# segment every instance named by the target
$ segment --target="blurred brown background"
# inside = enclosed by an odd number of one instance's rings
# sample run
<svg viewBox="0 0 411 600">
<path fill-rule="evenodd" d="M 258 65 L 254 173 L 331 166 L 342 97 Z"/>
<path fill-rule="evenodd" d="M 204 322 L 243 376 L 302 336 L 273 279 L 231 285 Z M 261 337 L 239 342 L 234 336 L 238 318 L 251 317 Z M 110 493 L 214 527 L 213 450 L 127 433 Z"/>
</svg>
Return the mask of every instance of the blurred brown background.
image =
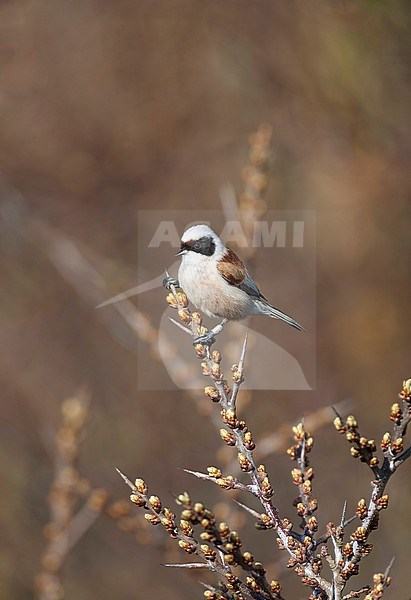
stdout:
<svg viewBox="0 0 411 600">
<path fill-rule="evenodd" d="M 273 164 L 266 198 L 269 209 L 307 208 L 317 210 L 317 391 L 256 393 L 247 411 L 256 437 L 321 406 L 349 399 L 366 435 L 377 438 L 388 428 L 387 411 L 409 370 L 410 218 L 409 139 L 407 129 L 411 97 L 408 77 L 410 12 L 408 2 L 350 1 L 314 1 L 79 0 L 63 1 L 22 0 L 0 4 L 1 88 L 0 96 L 1 328 L 1 505 L 0 598 L 20 600 L 33 597 L 32 584 L 44 545 L 42 529 L 48 519 L 46 499 L 53 474 L 52 459 L 44 441 L 58 424 L 61 401 L 85 384 L 92 392 L 92 418 L 81 456 L 81 472 L 96 486 L 104 486 L 118 499 L 128 494 L 112 467 L 114 463 L 132 476 L 143 475 L 163 497 L 187 488 L 211 504 L 224 498 L 217 491 L 184 475 L 177 467 L 199 468 L 213 464 L 221 442 L 211 422 L 200 418 L 187 396 L 178 392 L 138 392 L 135 357 L 121 318 L 98 315 L 92 291 L 76 289 L 75 276 L 63 276 L 50 249 L 53 243 L 70 239 L 114 292 L 136 285 L 136 209 L 220 208 L 219 187 L 228 180 L 241 192 L 241 171 L 247 161 L 248 137 L 264 121 L 273 126 Z M 195 575 L 166 571 L 162 566 L 170 547 L 161 534 L 144 547 L 102 517 L 70 555 L 65 574 L 66 598 L 166 598 L 174 600 L 203 597 Z M 368 471 L 350 458 L 347 446 L 329 426 L 318 433 L 313 458 L 319 474 L 315 483 L 323 522 L 338 518 L 344 498 L 352 503 L 370 492 Z M 409 599 L 409 465 L 405 465 L 389 486 L 392 503 L 374 540 L 376 550 L 363 565 L 360 583 L 367 583 L 370 573 L 383 569 L 395 553 L 394 583 L 386 598 Z M 267 458 L 282 513 L 294 517 L 290 502 L 294 495 L 289 460 L 284 455 Z M 255 555 L 269 563 L 282 559 L 269 533 L 255 533 L 249 519 L 243 535 Z M 280 577 L 289 599 L 308 596 L 290 571 Z"/>
</svg>

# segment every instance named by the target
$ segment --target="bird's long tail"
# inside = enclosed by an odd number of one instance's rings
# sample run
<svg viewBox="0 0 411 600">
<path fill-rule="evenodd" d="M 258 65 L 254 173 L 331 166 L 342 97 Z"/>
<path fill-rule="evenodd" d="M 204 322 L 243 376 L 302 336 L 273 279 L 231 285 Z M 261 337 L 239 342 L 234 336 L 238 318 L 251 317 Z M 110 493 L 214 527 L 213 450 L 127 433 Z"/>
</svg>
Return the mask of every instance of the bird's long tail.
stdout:
<svg viewBox="0 0 411 600">
<path fill-rule="evenodd" d="M 285 322 L 291 326 L 301 331 L 305 331 L 305 329 L 297 322 L 289 316 L 277 309 L 267 302 L 259 301 L 259 307 L 263 313 L 272 318 L 279 319 Z"/>
</svg>

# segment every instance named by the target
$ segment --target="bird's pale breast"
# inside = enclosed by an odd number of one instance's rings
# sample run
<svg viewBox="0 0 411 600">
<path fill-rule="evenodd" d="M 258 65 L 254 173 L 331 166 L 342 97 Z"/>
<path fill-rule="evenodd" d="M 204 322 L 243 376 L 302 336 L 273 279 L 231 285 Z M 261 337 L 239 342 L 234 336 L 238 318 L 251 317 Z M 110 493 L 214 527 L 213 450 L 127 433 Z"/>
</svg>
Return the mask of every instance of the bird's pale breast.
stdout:
<svg viewBox="0 0 411 600">
<path fill-rule="evenodd" d="M 179 281 L 182 288 L 187 295 L 190 301 L 202 312 L 209 316 L 224 318 L 231 320 L 236 320 L 244 318 L 251 313 L 253 308 L 251 299 L 245 292 L 238 288 L 227 283 L 221 276 L 217 270 L 215 263 L 208 259 L 204 260 L 193 260 L 187 255 L 182 261 L 179 271 Z"/>
</svg>

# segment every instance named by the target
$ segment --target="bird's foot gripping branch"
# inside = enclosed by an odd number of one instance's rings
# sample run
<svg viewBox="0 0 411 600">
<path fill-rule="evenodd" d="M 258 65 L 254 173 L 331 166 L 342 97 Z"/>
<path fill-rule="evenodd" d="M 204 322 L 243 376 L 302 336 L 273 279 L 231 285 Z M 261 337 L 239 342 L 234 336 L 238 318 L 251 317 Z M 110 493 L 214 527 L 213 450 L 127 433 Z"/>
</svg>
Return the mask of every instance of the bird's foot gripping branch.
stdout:
<svg viewBox="0 0 411 600">
<path fill-rule="evenodd" d="M 295 465 L 290 474 L 298 492 L 294 504 L 296 525 L 288 518 L 281 516 L 273 500 L 273 485 L 264 465 L 257 463 L 254 457 L 255 441 L 247 422 L 237 414 L 237 397 L 244 378 L 244 364 L 247 338 L 239 353 L 239 362 L 231 367 L 230 382 L 223 374 L 221 353 L 212 349 L 213 343 L 194 345 L 203 373 L 210 381 L 203 392 L 220 410 L 222 441 L 236 452 L 240 471 L 244 473 L 244 478 L 230 473 L 224 473 L 217 466 L 209 466 L 206 472 L 186 471 L 199 478 L 212 482 L 224 490 L 236 489 L 249 494 L 258 500 L 261 512 L 241 504 L 256 520 L 256 529 L 272 531 L 278 548 L 288 554 L 287 568 L 293 569 L 307 590 L 307 599 L 347 600 L 351 598 L 380 599 L 390 584 L 390 564 L 385 572 L 375 573 L 372 584 L 348 591 L 353 576 L 358 575 L 362 560 L 372 552 L 373 547 L 368 540 L 378 527 L 381 512 L 388 507 L 389 499 L 385 489 L 390 478 L 411 454 L 411 448 L 405 446 L 405 435 L 411 416 L 411 380 L 404 382 L 399 401 L 392 405 L 390 415 L 394 431 L 385 433 L 380 444 L 382 459 L 378 458 L 376 442 L 361 435 L 356 419 L 351 415 L 344 419 L 337 414 L 333 426 L 349 441 L 352 456 L 370 467 L 373 476 L 371 497 L 359 499 L 353 517 L 347 518 L 347 504 L 342 500 L 342 513 L 336 523 L 329 522 L 325 531 L 320 533 L 316 513 L 320 508 L 313 492 L 314 469 L 309 462 L 314 440 L 301 421 L 293 429 L 294 444 L 286 451 Z M 263 565 L 250 552 L 243 549 L 239 533 L 231 530 L 228 523 L 218 521 L 215 514 L 201 502 L 194 502 L 186 491 L 178 497 L 179 517 L 169 508 L 165 507 L 158 496 L 149 494 L 147 484 L 140 478 L 133 482 L 121 473 L 132 492 L 130 498 L 133 503 L 146 510 L 145 518 L 152 525 L 161 525 L 186 553 L 195 556 L 197 560 L 166 566 L 191 569 L 208 569 L 217 575 L 218 581 L 212 585 L 206 585 L 205 597 L 209 600 L 239 600 L 250 598 L 261 600 L 279 600 L 283 598 L 280 582 L 269 578 Z M 179 319 L 172 321 L 195 339 L 208 333 L 198 312 L 191 312 L 186 296 L 170 282 L 167 303 L 177 311 Z"/>
</svg>

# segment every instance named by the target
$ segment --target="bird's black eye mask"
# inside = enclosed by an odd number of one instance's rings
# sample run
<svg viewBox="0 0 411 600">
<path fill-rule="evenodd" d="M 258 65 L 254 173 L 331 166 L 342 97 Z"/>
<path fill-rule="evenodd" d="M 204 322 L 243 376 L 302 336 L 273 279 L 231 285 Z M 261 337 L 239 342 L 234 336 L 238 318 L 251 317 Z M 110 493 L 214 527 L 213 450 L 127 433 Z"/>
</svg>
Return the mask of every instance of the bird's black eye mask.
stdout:
<svg viewBox="0 0 411 600">
<path fill-rule="evenodd" d="M 191 240 L 187 242 L 182 242 L 181 246 L 180 251 L 185 251 L 183 250 L 191 251 L 208 256 L 212 256 L 215 251 L 215 244 L 211 236 L 204 236 L 198 240 Z"/>
</svg>

